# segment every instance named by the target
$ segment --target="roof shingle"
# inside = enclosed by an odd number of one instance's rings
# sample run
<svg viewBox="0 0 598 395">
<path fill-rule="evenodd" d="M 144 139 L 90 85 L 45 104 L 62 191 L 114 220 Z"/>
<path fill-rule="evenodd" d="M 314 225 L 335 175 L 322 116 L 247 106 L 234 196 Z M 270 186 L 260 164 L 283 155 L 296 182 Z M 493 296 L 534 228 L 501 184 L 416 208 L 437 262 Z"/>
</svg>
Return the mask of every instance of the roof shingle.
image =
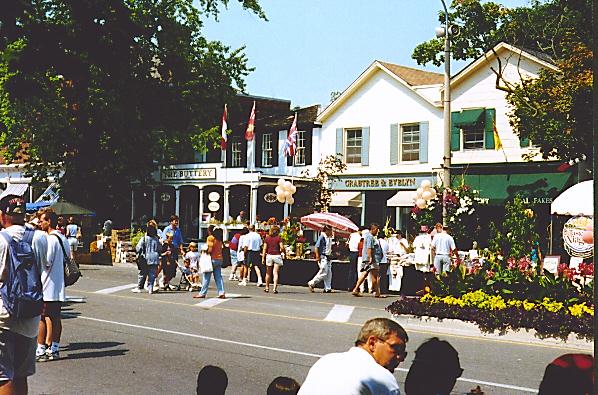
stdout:
<svg viewBox="0 0 598 395">
<path fill-rule="evenodd" d="M 378 62 L 411 86 L 431 85 L 443 83 L 444 75 L 440 73 L 430 72 L 385 62 L 379 61 Z"/>
</svg>

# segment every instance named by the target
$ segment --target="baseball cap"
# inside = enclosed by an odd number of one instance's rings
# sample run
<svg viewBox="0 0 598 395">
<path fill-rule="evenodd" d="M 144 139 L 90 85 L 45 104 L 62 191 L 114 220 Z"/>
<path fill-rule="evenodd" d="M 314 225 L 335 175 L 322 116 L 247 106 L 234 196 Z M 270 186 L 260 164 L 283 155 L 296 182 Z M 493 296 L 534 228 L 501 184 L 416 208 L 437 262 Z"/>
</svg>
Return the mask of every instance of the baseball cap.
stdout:
<svg viewBox="0 0 598 395">
<path fill-rule="evenodd" d="M 0 209 L 5 215 L 14 216 L 18 216 L 25 215 L 26 211 L 26 205 L 24 200 L 21 196 L 13 195 L 8 195 L 0 199 Z"/>
</svg>

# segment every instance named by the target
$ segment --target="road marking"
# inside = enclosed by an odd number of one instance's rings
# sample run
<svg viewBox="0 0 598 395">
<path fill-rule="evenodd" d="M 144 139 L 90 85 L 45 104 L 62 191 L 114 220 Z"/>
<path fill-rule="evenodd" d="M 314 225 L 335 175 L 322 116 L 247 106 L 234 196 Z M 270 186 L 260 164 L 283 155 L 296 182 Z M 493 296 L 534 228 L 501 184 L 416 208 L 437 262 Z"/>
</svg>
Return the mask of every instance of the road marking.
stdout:
<svg viewBox="0 0 598 395">
<path fill-rule="evenodd" d="M 242 346 L 259 349 L 284 353 L 304 356 L 316 358 L 321 358 L 323 355 L 311 353 L 273 347 L 218 338 L 177 331 L 134 324 L 83 316 L 65 313 L 64 315 L 70 316 L 76 319 L 80 319 L 104 323 L 145 330 L 194 338 L 222 343 Z M 536 389 L 486 381 L 464 378 L 458 378 L 458 380 L 470 383 L 514 390 L 531 393 L 538 393 Z M 407 368 L 398 368 L 395 369 L 403 372 L 408 372 Z"/>
<path fill-rule="evenodd" d="M 326 321 L 339 322 L 348 322 L 355 308 L 354 306 L 335 304 L 328 314 L 324 320 Z"/>
<path fill-rule="evenodd" d="M 415 325 L 405 325 L 411 332 L 434 335 L 439 335 L 469 340 L 479 342 L 491 342 L 495 343 L 529 347 L 536 347 L 549 349 L 574 351 L 587 350 L 593 350 L 593 343 L 586 346 L 575 346 L 551 344 L 545 344 L 520 340 L 516 340 L 487 337 L 481 337 L 474 335 L 452 333 L 436 328 L 423 327 Z M 287 319 L 295 320 L 321 322 L 328 322 L 319 318 L 315 318 L 296 316 L 290 316 L 286 315 L 255 311 L 244 309 L 237 309 L 218 306 L 211 310 L 253 315 L 257 315 Z M 140 298 L 129 295 L 120 294 L 109 296 L 119 298 L 132 299 L 143 302 L 174 305 L 184 307 L 195 308 L 195 304 L 177 302 L 152 298 Z M 329 323 L 341 324 L 350 326 L 361 327 L 364 323 L 340 322 L 336 323 L 330 321 Z M 78 292 L 84 294 L 94 294 L 94 292 L 86 291 L 71 288 L 71 292 Z M 371 308 L 356 306 L 359 309 L 373 310 Z M 382 309 L 382 313 L 387 313 L 390 317 L 394 317 Z M 286 300 L 297 301 L 297 299 L 283 299 Z M 257 297 L 252 294 L 251 298 Z M 310 302 L 308 299 L 304 302 Z M 328 305 L 333 303 L 324 303 Z"/>
<path fill-rule="evenodd" d="M 242 296 L 239 294 L 228 294 L 225 299 L 216 298 L 212 298 L 208 299 L 194 305 L 204 308 L 211 308 L 228 300 Z"/>
<path fill-rule="evenodd" d="M 110 294 L 124 290 L 128 289 L 132 289 L 132 288 L 137 286 L 137 283 L 134 283 L 130 284 L 118 286 L 102 289 L 94 292 L 94 293 L 103 294 Z"/>
</svg>

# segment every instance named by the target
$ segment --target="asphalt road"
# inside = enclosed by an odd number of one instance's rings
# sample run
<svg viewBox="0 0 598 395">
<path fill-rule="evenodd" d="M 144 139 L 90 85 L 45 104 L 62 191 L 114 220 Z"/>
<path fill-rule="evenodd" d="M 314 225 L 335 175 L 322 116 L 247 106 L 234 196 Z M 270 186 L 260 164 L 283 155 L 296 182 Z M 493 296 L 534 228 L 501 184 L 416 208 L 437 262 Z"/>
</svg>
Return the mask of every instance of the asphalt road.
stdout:
<svg viewBox="0 0 598 395">
<path fill-rule="evenodd" d="M 383 309 L 394 299 L 356 298 L 345 292 L 329 294 L 309 293 L 307 288 L 282 286 L 278 295 L 265 293 L 254 284 L 244 287 L 225 280 L 225 287 L 229 300 L 217 300 L 213 282 L 207 299 L 203 301 L 191 298 L 191 293 L 184 291 L 153 294 L 135 294 L 129 291 L 136 280 L 136 270 L 132 267 L 83 266 L 84 277 L 66 292 L 70 297 L 82 299 L 63 308 L 63 335 L 61 345 L 61 360 L 37 364 L 37 373 L 29 380 L 30 394 L 121 394 L 140 393 L 163 394 L 194 394 L 197 372 L 207 364 L 224 367 L 229 379 L 227 394 L 263 394 L 273 378 L 280 375 L 292 377 L 302 383 L 311 365 L 323 354 L 347 350 L 352 344 L 362 323 L 371 317 L 390 316 Z M 440 324 L 432 329 L 422 321 L 421 328 L 409 326 L 408 359 L 400 365 L 395 374 L 402 388 L 415 348 L 433 335 L 448 341 L 459 351 L 464 374 L 455 387 L 455 394 L 464 393 L 479 384 L 486 394 L 532 394 L 538 387 L 546 364 L 561 354 L 578 351 L 549 343 L 520 341 L 455 334 Z"/>
</svg>

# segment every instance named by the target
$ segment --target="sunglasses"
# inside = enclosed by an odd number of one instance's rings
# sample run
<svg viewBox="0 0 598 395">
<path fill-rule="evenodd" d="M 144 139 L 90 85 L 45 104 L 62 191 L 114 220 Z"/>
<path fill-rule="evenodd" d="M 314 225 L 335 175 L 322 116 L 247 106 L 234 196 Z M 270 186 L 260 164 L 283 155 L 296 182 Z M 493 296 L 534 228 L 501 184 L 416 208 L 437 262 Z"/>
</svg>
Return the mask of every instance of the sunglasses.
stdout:
<svg viewBox="0 0 598 395">
<path fill-rule="evenodd" d="M 406 348 L 405 344 L 392 344 L 385 340 L 379 339 L 381 342 L 385 343 L 392 348 L 394 353 L 398 356 L 399 356 L 404 360 L 408 354 L 405 349 Z"/>
</svg>

